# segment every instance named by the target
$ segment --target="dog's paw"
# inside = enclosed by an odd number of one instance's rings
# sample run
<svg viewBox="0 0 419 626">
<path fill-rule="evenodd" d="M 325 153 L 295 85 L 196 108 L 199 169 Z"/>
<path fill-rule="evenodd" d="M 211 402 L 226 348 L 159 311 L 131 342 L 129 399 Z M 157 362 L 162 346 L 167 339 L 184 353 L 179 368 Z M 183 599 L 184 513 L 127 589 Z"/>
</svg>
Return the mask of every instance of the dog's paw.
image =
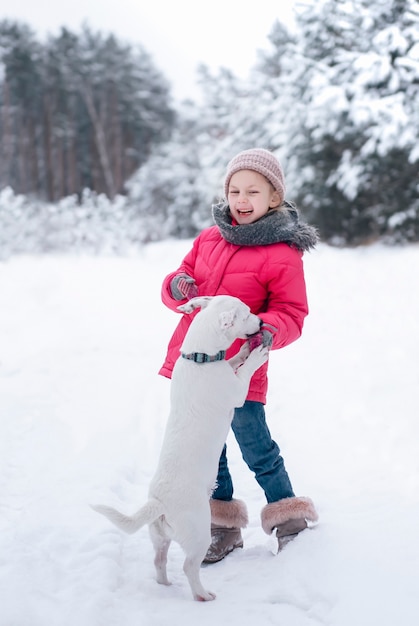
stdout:
<svg viewBox="0 0 419 626">
<path fill-rule="evenodd" d="M 207 601 L 211 601 L 216 599 L 216 594 L 213 593 L 208 591 L 204 591 L 204 593 L 202 593 L 194 595 L 194 599 L 197 601 L 203 602 Z"/>
<path fill-rule="evenodd" d="M 269 352 L 269 348 L 261 344 L 252 350 L 248 358 L 252 360 L 255 364 L 259 363 L 258 367 L 259 367 L 268 360 Z"/>
</svg>

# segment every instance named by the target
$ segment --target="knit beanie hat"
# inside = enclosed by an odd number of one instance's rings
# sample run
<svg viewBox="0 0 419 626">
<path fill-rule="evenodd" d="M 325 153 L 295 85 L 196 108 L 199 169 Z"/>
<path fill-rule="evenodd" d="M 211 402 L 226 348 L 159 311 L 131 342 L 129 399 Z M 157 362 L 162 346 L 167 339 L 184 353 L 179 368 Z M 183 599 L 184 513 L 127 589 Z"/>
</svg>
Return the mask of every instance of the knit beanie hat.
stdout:
<svg viewBox="0 0 419 626">
<path fill-rule="evenodd" d="M 239 153 L 229 162 L 225 179 L 224 184 L 225 197 L 227 198 L 228 194 L 229 183 L 233 174 L 240 170 L 253 170 L 263 175 L 273 186 L 280 196 L 280 203 L 282 204 L 286 191 L 284 175 L 281 165 L 275 156 L 267 150 L 259 148 L 245 150 Z"/>
</svg>

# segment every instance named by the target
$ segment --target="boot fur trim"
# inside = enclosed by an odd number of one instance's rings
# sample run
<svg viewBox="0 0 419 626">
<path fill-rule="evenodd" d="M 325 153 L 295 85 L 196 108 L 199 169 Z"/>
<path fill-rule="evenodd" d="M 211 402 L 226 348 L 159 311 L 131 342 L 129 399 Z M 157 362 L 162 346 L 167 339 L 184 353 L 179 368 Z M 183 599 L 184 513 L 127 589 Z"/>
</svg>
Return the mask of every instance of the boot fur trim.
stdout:
<svg viewBox="0 0 419 626">
<path fill-rule="evenodd" d="M 299 519 L 305 519 L 312 522 L 318 521 L 318 515 L 311 499 L 307 497 L 289 497 L 266 505 L 261 512 L 261 521 L 263 529 L 269 536 L 276 526 L 284 523 L 290 520 Z"/>
<path fill-rule="evenodd" d="M 218 525 L 229 528 L 245 528 L 248 523 L 248 516 L 246 504 L 242 501 L 237 499 L 233 499 L 230 501 L 226 501 L 214 499 L 210 499 L 211 515 L 211 522 Z"/>
</svg>

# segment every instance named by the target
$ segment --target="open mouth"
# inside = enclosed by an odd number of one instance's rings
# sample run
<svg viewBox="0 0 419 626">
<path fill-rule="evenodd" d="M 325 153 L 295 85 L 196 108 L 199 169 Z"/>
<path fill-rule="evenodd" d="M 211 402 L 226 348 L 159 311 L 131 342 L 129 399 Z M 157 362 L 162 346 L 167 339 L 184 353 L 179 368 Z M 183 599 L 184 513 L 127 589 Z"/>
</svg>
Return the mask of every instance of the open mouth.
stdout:
<svg viewBox="0 0 419 626">
<path fill-rule="evenodd" d="M 239 215 L 248 215 L 252 214 L 253 210 L 251 209 L 247 210 L 243 210 L 239 209 L 237 211 Z"/>
</svg>

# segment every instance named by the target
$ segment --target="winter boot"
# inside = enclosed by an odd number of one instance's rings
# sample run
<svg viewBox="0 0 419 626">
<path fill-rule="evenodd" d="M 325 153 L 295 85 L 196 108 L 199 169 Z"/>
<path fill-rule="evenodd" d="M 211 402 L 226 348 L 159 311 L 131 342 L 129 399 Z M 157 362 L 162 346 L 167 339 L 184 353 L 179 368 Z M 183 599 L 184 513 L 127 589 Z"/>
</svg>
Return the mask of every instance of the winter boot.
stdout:
<svg viewBox="0 0 419 626">
<path fill-rule="evenodd" d="M 235 549 L 243 547 L 243 541 L 241 533 L 241 529 L 247 526 L 248 520 L 247 509 L 244 501 L 233 499 L 229 501 L 210 499 L 211 515 L 211 543 L 204 559 L 203 563 L 208 564 L 214 563 L 221 560 Z"/>
<path fill-rule="evenodd" d="M 289 497 L 276 502 L 267 504 L 262 510 L 261 515 L 262 528 L 269 536 L 275 528 L 278 541 L 278 552 L 300 532 L 308 527 L 308 522 L 317 522 L 318 516 L 313 503 L 311 499 L 306 497 Z"/>
</svg>

